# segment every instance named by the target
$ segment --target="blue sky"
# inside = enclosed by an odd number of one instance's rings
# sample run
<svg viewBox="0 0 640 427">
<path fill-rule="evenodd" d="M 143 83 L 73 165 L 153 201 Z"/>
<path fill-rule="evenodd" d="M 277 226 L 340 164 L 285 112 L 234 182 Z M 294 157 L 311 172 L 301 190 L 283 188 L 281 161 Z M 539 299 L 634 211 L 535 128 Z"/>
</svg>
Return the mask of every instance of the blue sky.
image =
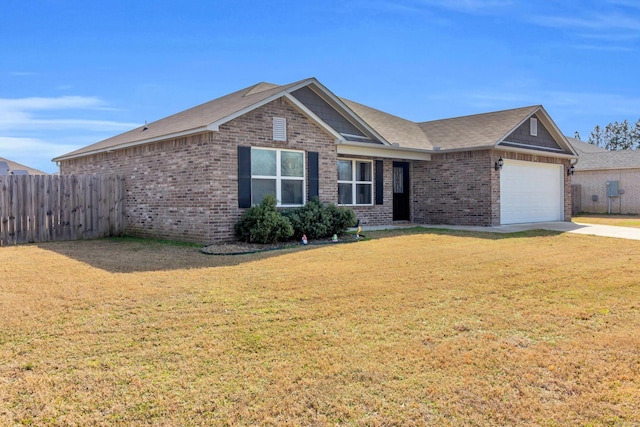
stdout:
<svg viewBox="0 0 640 427">
<path fill-rule="evenodd" d="M 627 119 L 635 123 L 640 117 L 640 2 L 630 0 L 544 1 L 488 0 L 420 0 L 264 1 L 3 0 L 0 6 L 0 156 L 52 173 L 58 169 L 50 159 L 62 154 L 248 86 L 261 81 L 283 84 L 314 76 L 335 94 L 411 120 L 424 121 L 538 104 L 543 104 L 565 135 L 579 131 L 585 141 L 594 125 Z"/>
</svg>

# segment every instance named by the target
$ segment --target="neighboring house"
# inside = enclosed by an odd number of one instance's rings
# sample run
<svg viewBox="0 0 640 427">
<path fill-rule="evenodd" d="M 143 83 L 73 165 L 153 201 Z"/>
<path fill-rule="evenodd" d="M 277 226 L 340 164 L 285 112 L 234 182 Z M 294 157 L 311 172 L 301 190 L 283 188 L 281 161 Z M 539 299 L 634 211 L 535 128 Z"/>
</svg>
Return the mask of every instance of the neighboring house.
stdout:
<svg viewBox="0 0 640 427">
<path fill-rule="evenodd" d="M 362 225 L 383 225 L 403 221 L 427 224 L 495 225 L 521 222 L 571 220 L 569 163 L 578 156 L 541 105 L 450 119 L 415 123 L 336 96 L 314 78 L 282 86 L 263 82 L 53 159 L 59 163 L 62 174 L 108 173 L 122 175 L 126 180 L 126 233 L 205 243 L 232 239 L 234 224 L 250 205 L 259 203 L 265 194 L 274 193 L 281 208 L 299 206 L 317 195 L 322 201 L 352 207 Z"/>
<path fill-rule="evenodd" d="M 9 160 L 4 158 L 0 157 L 0 175 L 47 175 L 47 173 Z"/>
<path fill-rule="evenodd" d="M 574 148 L 580 156 L 576 164 L 572 184 L 580 186 L 580 194 L 579 207 L 581 211 L 592 213 L 607 213 L 640 214 L 640 151 L 630 150 L 609 151 L 591 144 L 568 138 Z"/>
</svg>

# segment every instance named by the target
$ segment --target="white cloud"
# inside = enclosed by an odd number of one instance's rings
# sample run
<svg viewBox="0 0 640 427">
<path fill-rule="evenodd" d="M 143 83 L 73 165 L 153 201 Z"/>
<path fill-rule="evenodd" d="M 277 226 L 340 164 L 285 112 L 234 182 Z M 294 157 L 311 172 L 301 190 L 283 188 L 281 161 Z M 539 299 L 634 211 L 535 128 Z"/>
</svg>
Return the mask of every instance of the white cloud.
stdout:
<svg viewBox="0 0 640 427">
<path fill-rule="evenodd" d="M 637 2 L 637 0 L 609 0 L 608 3 L 615 5 L 626 7 L 634 9 L 639 9 L 640 11 L 640 3 Z"/>
<path fill-rule="evenodd" d="M 61 111 L 70 110 L 79 110 L 85 113 L 92 110 L 113 111 L 113 109 L 106 107 L 101 99 L 94 97 L 72 96 L 63 96 L 54 98 L 36 97 L 20 98 L 14 99 L 0 98 L 0 130 L 24 131 L 28 132 L 36 129 L 43 130 L 53 130 L 80 129 L 93 132 L 116 131 L 128 130 L 140 125 L 136 123 L 80 118 L 69 118 L 64 116 L 52 118 L 40 118 L 34 113 L 47 113 L 48 117 L 56 111 L 59 116 Z"/>
<path fill-rule="evenodd" d="M 615 114 L 620 116 L 637 115 L 640 110 L 640 97 L 630 97 L 618 94 L 612 94 L 593 92 L 576 92 L 549 90 L 543 90 L 533 87 L 516 89 L 497 88 L 493 90 L 469 92 L 454 94 L 445 94 L 449 99 L 453 96 L 470 106 L 482 110 L 495 110 L 541 104 L 548 108 L 552 106 L 557 108 L 570 109 L 572 112 L 591 115 Z"/>
<path fill-rule="evenodd" d="M 634 50 L 634 48 L 615 45 L 605 45 L 583 44 L 568 45 L 567 46 L 575 49 L 588 50 L 610 52 L 630 52 Z"/>
<path fill-rule="evenodd" d="M 18 77 L 29 76 L 34 76 L 39 74 L 35 72 L 21 71 L 12 71 L 14 72 L 9 72 L 9 75 Z"/>
<path fill-rule="evenodd" d="M 17 112 L 0 118 L 0 130 L 12 130 L 19 129 L 24 130 L 28 129 L 33 130 L 48 130 L 52 131 L 74 129 L 81 129 L 94 132 L 115 131 L 120 131 L 129 130 L 141 125 L 138 123 L 110 121 L 100 120 L 74 119 L 35 119 L 28 115 Z"/>
<path fill-rule="evenodd" d="M 14 99 L 0 98 L 0 112 L 7 111 L 24 111 L 47 110 L 74 109 L 83 109 L 101 106 L 104 102 L 95 97 L 71 96 L 64 96 L 55 98 L 36 97 L 20 98 Z"/>
<path fill-rule="evenodd" d="M 577 17 L 573 16 L 535 16 L 531 19 L 536 24 L 549 27 L 593 30 L 598 31 L 613 31 L 618 33 L 624 30 L 636 32 L 640 30 L 640 20 L 636 17 L 611 11 L 612 12 L 595 14 L 590 16 Z"/>
<path fill-rule="evenodd" d="M 137 127 L 139 123 L 122 122 L 109 120 L 109 112 L 114 110 L 106 105 L 104 101 L 97 97 L 75 96 L 63 96 L 61 97 L 31 97 L 11 99 L 0 98 L 0 156 L 47 172 L 55 172 L 57 168 L 51 159 L 103 139 L 111 135 Z"/>
<path fill-rule="evenodd" d="M 435 105 L 442 105 L 446 100 L 457 99 L 457 111 L 449 111 L 442 113 L 441 108 L 432 112 L 432 118 L 471 114 L 542 104 L 562 131 L 569 136 L 578 129 L 584 140 L 597 123 L 602 126 L 614 121 L 621 121 L 626 119 L 633 123 L 637 121 L 640 115 L 640 96 L 629 96 L 623 93 L 614 93 L 549 90 L 542 89 L 539 84 L 533 83 L 525 87 L 510 86 L 506 84 L 500 87 L 488 88 L 481 91 L 464 91 L 453 93 L 444 93 L 429 97 Z"/>
<path fill-rule="evenodd" d="M 51 159 L 65 153 L 73 151 L 82 147 L 82 145 L 66 144 L 56 143 L 35 138 L 7 137 L 0 136 L 0 157 L 5 158 L 35 169 L 50 173 L 55 173 L 58 169 Z"/>
<path fill-rule="evenodd" d="M 425 4 L 462 12 L 471 13 L 485 11 L 504 7 L 512 5 L 513 1 L 509 0 L 421 0 L 421 2 Z"/>
<path fill-rule="evenodd" d="M 372 7 L 389 12 L 419 13 L 428 12 L 431 8 L 445 9 L 456 12 L 471 14 L 484 14 L 513 5 L 513 0 L 417 0 L 400 2 L 396 1 L 385 1 L 387 0 L 378 1 L 374 0 L 365 2 L 356 2 L 361 7 L 367 9 Z"/>
<path fill-rule="evenodd" d="M 5 153 L 16 154 L 27 151 L 33 153 L 45 153 L 47 158 L 50 155 L 49 160 L 57 155 L 63 154 L 70 151 L 73 151 L 82 147 L 82 145 L 66 144 L 58 144 L 42 140 L 37 138 L 7 137 L 0 136 L 0 150 L 3 154 L 1 156 L 9 158 L 9 156 L 5 156 Z"/>
</svg>

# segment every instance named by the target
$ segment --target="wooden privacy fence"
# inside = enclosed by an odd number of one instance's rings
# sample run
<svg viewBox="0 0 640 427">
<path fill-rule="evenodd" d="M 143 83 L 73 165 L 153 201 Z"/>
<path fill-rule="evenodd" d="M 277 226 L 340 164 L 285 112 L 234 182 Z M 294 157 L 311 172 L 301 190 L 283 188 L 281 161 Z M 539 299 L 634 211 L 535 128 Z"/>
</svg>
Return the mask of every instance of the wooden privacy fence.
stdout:
<svg viewBox="0 0 640 427">
<path fill-rule="evenodd" d="M 572 215 L 576 215 L 582 212 L 581 199 L 581 185 L 577 184 L 575 184 L 571 186 L 572 205 Z"/>
<path fill-rule="evenodd" d="M 0 245 L 66 240 L 77 240 L 113 236 L 122 234 L 124 230 L 124 179 L 115 176 L 81 175 L 39 175 L 21 176 L 0 176 Z"/>
</svg>

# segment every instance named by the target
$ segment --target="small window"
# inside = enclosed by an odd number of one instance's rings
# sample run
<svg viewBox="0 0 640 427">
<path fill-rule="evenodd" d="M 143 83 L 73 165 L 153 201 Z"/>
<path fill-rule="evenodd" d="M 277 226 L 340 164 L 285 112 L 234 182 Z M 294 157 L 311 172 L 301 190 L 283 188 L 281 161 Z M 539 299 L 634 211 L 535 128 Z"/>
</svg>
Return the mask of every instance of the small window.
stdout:
<svg viewBox="0 0 640 427">
<path fill-rule="evenodd" d="M 274 117 L 273 120 L 273 139 L 276 141 L 287 141 L 286 130 L 286 118 Z"/>
<path fill-rule="evenodd" d="M 337 163 L 338 173 L 338 204 L 343 205 L 371 205 L 373 194 L 372 161 L 346 160 L 340 159 Z"/>
<path fill-rule="evenodd" d="M 530 121 L 530 135 L 533 136 L 537 136 L 537 125 L 538 123 L 536 118 L 531 118 Z"/>
</svg>

